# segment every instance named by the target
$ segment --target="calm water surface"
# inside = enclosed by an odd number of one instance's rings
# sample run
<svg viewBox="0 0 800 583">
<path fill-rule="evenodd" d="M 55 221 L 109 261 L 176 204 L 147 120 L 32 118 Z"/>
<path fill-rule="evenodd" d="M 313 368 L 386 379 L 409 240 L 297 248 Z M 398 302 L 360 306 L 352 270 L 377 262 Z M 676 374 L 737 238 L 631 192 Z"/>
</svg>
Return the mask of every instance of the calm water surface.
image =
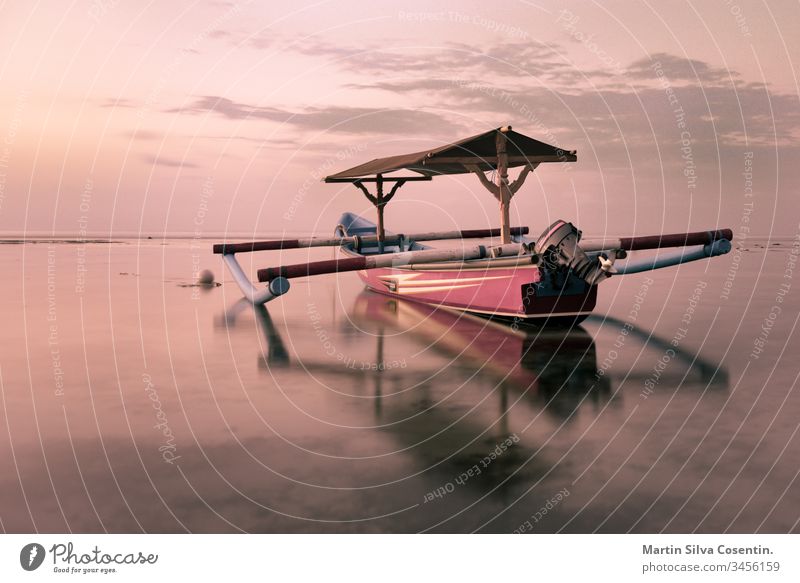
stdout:
<svg viewBox="0 0 800 583">
<path fill-rule="evenodd" d="M 519 330 L 365 292 L 355 274 L 295 281 L 289 294 L 258 310 L 239 302 L 240 293 L 205 240 L 127 241 L 105 244 L 33 243 L 0 245 L 0 267 L 5 276 L 1 317 L 0 518 L 3 531 L 145 532 L 513 532 L 800 531 L 800 397 L 798 393 L 800 276 L 791 272 L 791 240 L 770 245 L 750 244 L 737 255 L 603 282 L 596 314 L 574 330 L 545 329 Z M 211 268 L 224 284 L 209 290 L 188 286 L 197 268 Z M 274 255 L 260 253 L 243 261 L 251 272 L 276 262 Z M 301 261 L 310 255 L 300 250 L 285 259 Z M 316 251 L 310 257 L 330 258 L 330 250 Z"/>
</svg>

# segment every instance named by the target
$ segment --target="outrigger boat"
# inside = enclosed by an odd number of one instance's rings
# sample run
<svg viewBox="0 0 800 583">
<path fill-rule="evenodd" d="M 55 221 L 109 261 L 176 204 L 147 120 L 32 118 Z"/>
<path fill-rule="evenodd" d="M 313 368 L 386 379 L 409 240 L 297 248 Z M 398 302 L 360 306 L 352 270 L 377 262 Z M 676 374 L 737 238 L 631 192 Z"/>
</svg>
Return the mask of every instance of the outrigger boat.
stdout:
<svg viewBox="0 0 800 583">
<path fill-rule="evenodd" d="M 324 178 L 325 183 L 350 183 L 360 189 L 377 210 L 377 224 L 347 211 L 341 217 L 331 238 L 315 237 L 300 239 L 215 244 L 213 249 L 224 261 L 246 298 L 254 304 L 263 304 L 288 292 L 290 279 L 324 274 L 357 271 L 367 287 L 382 294 L 494 318 L 522 321 L 538 319 L 579 322 L 589 315 L 595 307 L 598 284 L 609 277 L 658 269 L 729 253 L 733 236 L 731 229 L 598 240 L 583 240 L 581 231 L 565 220 L 554 221 L 535 241 L 527 238 L 529 227 L 510 227 L 510 201 L 532 171 L 543 163 L 576 163 L 576 152 L 550 145 L 513 131 L 509 125 L 431 150 L 377 159 Z M 384 230 L 384 208 L 406 182 L 432 180 L 435 176 L 473 173 L 500 203 L 500 229 L 397 234 Z M 324 246 L 340 247 L 344 258 L 259 269 L 257 281 L 268 284 L 262 289 L 251 282 L 236 259 L 236 253 Z M 628 260 L 628 252 L 665 248 L 683 249 L 636 260 Z M 461 240 L 462 246 L 449 249 L 430 248 L 422 241 Z M 500 238 L 494 245 L 465 245 L 466 240 Z M 522 168 L 517 178 L 510 182 L 508 172 L 512 168 Z M 486 173 L 492 171 L 495 180 L 490 180 Z"/>
</svg>

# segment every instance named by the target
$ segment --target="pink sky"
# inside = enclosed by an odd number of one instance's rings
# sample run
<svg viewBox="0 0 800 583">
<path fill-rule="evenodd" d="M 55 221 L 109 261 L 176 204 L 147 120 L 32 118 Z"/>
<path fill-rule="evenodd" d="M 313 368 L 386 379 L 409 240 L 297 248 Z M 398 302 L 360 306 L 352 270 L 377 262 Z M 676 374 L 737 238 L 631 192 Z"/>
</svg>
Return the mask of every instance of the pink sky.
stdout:
<svg viewBox="0 0 800 583">
<path fill-rule="evenodd" d="M 0 231 L 118 234 L 312 231 L 329 234 L 342 210 L 373 212 L 352 186 L 322 184 L 317 178 L 376 157 L 422 150 L 509 123 L 521 133 L 579 152 L 577 165 L 542 165 L 514 199 L 513 221 L 539 231 L 558 217 L 573 221 L 589 233 L 644 233 L 725 226 L 738 230 L 750 202 L 752 235 L 794 236 L 800 222 L 796 195 L 800 181 L 800 111 L 797 57 L 800 53 L 800 6 L 795 2 L 736 1 L 647 3 L 611 2 L 407 2 L 395 6 L 374 2 L 196 2 L 142 3 L 102 0 L 67 3 L 49 1 L 0 6 Z M 460 176 L 405 186 L 387 210 L 387 226 L 400 230 L 498 225 L 495 201 L 472 176 Z"/>
</svg>

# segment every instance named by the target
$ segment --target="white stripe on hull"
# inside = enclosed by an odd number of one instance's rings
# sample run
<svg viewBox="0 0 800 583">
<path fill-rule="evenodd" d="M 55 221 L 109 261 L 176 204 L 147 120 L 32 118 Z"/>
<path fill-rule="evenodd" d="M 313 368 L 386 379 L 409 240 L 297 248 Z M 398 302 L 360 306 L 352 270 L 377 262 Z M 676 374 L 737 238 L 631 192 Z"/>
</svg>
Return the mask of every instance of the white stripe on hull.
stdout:
<svg viewBox="0 0 800 583">
<path fill-rule="evenodd" d="M 400 287 L 395 291 L 391 292 L 400 295 L 412 295 L 433 292 L 446 291 L 478 287 L 481 283 L 472 283 L 474 284 L 456 285 L 432 286 L 420 287 L 409 289 L 404 285 Z"/>
<path fill-rule="evenodd" d="M 404 275 L 406 274 L 387 276 L 379 276 L 380 281 L 394 281 L 400 288 L 400 284 L 404 287 L 420 287 L 436 285 L 441 286 L 447 284 L 464 284 L 476 282 L 480 283 L 485 281 L 503 279 L 509 279 L 513 276 L 508 275 L 504 276 L 479 277 L 465 278 L 441 279 L 427 279 L 420 281 L 414 281 L 416 277 L 424 274 L 414 273 L 415 274 Z"/>
</svg>

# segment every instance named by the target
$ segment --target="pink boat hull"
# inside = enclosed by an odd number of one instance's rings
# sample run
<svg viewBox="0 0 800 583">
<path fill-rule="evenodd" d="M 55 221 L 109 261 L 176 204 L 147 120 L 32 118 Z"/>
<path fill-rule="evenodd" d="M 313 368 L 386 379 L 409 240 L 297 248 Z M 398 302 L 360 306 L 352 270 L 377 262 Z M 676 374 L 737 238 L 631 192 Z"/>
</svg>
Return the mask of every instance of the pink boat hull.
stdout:
<svg viewBox="0 0 800 583">
<path fill-rule="evenodd" d="M 391 268 L 362 271 L 358 274 L 369 289 L 382 294 L 435 306 L 455 309 L 488 316 L 510 319 L 526 319 L 571 316 L 576 317 L 588 315 L 595 307 L 597 291 L 595 286 L 557 294 L 543 294 L 537 285 L 541 279 L 541 271 L 535 266 L 524 267 L 438 270 L 422 270 Z"/>
<path fill-rule="evenodd" d="M 398 268 L 381 268 L 359 271 L 359 275 L 368 288 L 378 293 L 421 303 L 435 307 L 444 307 L 490 317 L 518 321 L 553 317 L 560 322 L 582 320 L 595 308 L 597 289 L 576 277 L 562 273 L 555 275 L 559 281 L 552 281 L 552 275 L 543 281 L 542 270 L 532 263 L 521 263 L 509 266 L 508 261 L 513 258 L 500 258 L 505 264 L 493 263 L 491 259 L 473 263 L 446 264 Z M 352 235 L 375 235 L 375 224 L 351 213 L 344 213 L 336 230 L 337 236 Z M 357 250 L 351 246 L 342 248 L 343 253 L 350 257 L 360 257 L 362 253 L 376 254 L 379 249 Z M 392 246 L 384 251 L 388 253 L 406 250 Z M 428 249 L 423 245 L 414 243 L 414 250 Z"/>
</svg>

